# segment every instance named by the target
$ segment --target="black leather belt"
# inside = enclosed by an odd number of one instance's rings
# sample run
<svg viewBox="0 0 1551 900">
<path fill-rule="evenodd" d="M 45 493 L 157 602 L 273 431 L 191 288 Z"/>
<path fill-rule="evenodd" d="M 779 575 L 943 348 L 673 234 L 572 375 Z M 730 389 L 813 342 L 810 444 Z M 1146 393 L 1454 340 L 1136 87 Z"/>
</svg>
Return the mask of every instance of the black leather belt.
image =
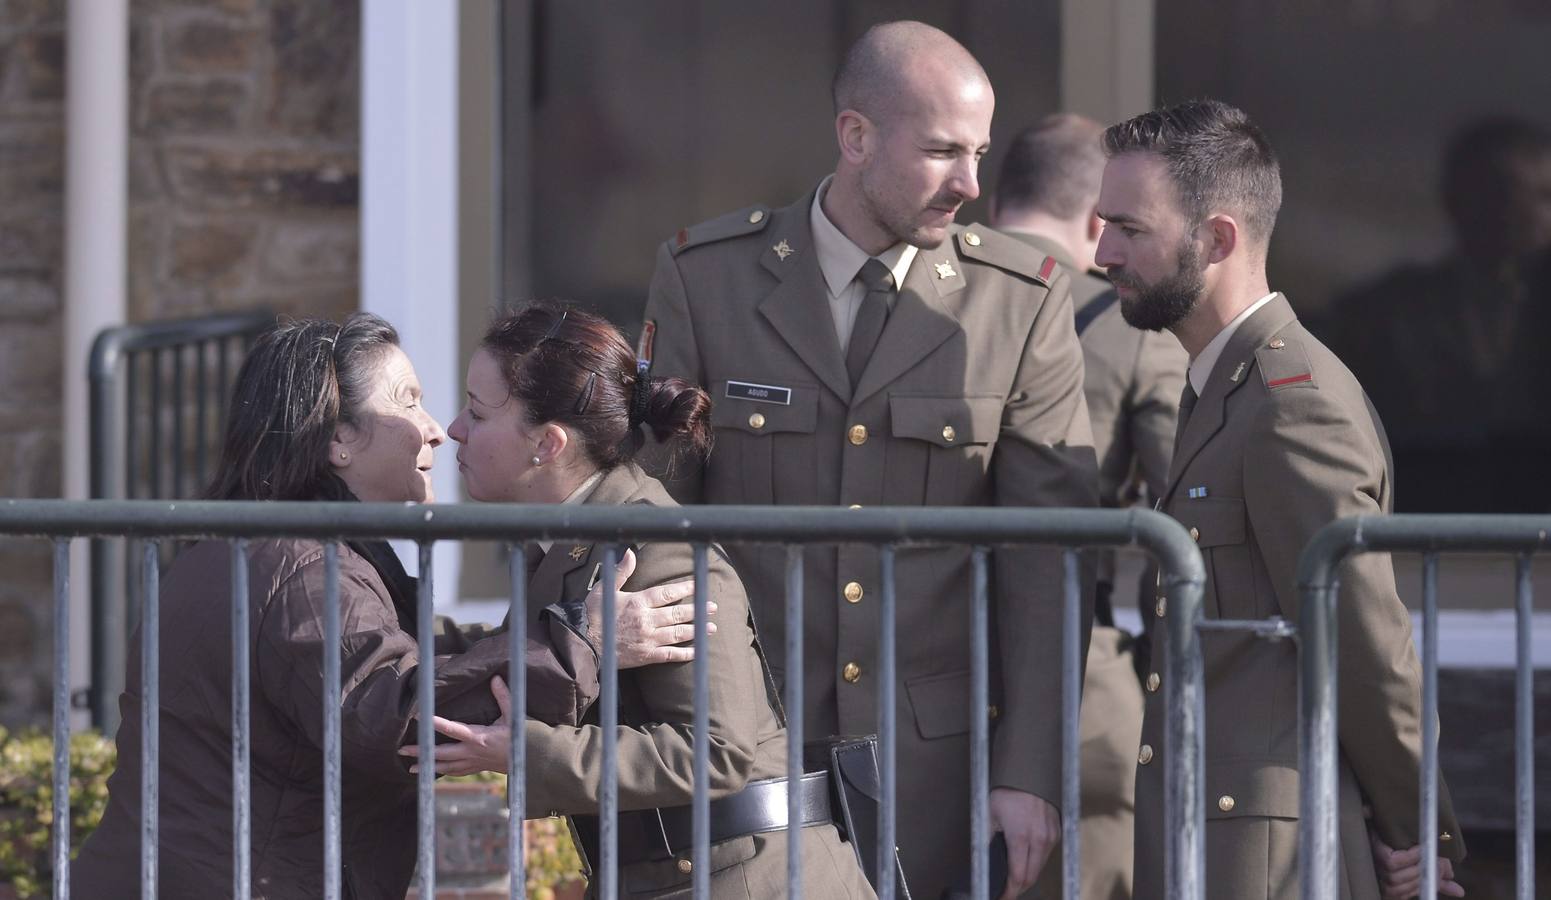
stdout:
<svg viewBox="0 0 1551 900">
<path fill-rule="evenodd" d="M 750 782 L 738 793 L 711 801 L 709 805 L 710 843 L 715 844 L 743 836 L 786 829 L 788 821 L 789 780 L 784 777 Z M 691 805 L 624 813 L 620 815 L 619 842 L 620 864 L 669 859 L 690 852 L 693 845 L 693 811 Z M 829 772 L 803 774 L 797 786 L 800 796 L 801 828 L 832 823 Z M 578 826 L 595 825 L 597 820 L 591 817 L 576 817 Z"/>
</svg>

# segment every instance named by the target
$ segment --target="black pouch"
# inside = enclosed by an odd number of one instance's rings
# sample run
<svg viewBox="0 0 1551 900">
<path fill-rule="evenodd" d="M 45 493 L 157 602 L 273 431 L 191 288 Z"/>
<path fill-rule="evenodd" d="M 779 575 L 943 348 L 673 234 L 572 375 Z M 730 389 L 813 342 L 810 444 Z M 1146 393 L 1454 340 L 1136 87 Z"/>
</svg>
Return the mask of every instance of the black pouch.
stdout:
<svg viewBox="0 0 1551 900">
<path fill-rule="evenodd" d="M 879 888 L 881 870 L 877 853 L 878 815 L 881 804 L 881 780 L 876 735 L 859 736 L 834 736 L 825 740 L 807 743 L 803 751 L 806 771 L 826 770 L 830 773 L 831 803 L 837 829 L 852 848 L 865 875 L 876 892 Z M 907 900 L 911 897 L 896 847 L 892 860 L 884 864 L 893 869 L 897 897 Z"/>
</svg>

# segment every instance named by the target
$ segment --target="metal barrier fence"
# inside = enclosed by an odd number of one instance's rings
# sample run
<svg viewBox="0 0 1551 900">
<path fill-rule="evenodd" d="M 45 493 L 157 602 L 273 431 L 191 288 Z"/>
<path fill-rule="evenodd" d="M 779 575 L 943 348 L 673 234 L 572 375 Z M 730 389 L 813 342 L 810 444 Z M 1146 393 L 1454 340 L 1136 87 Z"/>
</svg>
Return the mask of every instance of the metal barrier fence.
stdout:
<svg viewBox="0 0 1551 900">
<path fill-rule="evenodd" d="M 324 631 L 324 897 L 340 897 L 340 686 L 337 541 L 349 538 L 398 538 L 419 542 L 422 581 L 418 607 L 419 658 L 432 661 L 431 544 L 440 539 L 484 539 L 512 543 L 511 621 L 524 622 L 526 605 L 522 542 L 563 539 L 604 541 L 600 712 L 603 732 L 600 893 L 611 900 L 618 894 L 618 764 L 614 746 L 618 692 L 614 628 L 616 567 L 623 543 L 640 539 L 690 543 L 695 553 L 694 783 L 692 868 L 696 898 L 709 895 L 709 835 L 706 618 L 708 543 L 774 543 L 787 546 L 787 672 L 802 672 L 802 549 L 805 545 L 859 543 L 880 545 L 881 590 L 879 732 L 883 796 L 878 825 L 878 860 L 890 860 L 895 842 L 895 549 L 925 544 L 969 545 L 972 549 L 971 621 L 972 627 L 971 731 L 972 892 L 983 900 L 988 894 L 988 562 L 992 547 L 1028 544 L 1065 547 L 1063 658 L 1063 880 L 1069 896 L 1078 896 L 1078 721 L 1080 605 L 1075 548 L 1136 545 L 1158 560 L 1169 609 L 1168 706 L 1166 797 L 1168 896 L 1202 899 L 1204 849 L 1202 668 L 1198 639 L 1204 572 L 1199 550 L 1179 524 L 1159 513 L 1137 510 L 755 508 L 751 507 L 424 506 L 360 504 L 9 500 L 0 502 L 0 534 L 41 536 L 55 541 L 54 896 L 68 897 L 68 579 L 70 538 L 119 536 L 144 540 L 142 761 L 142 896 L 156 897 L 158 830 L 158 539 L 180 537 L 228 538 L 236 563 L 246 560 L 244 539 L 278 536 L 313 538 L 326 542 L 326 593 Z M 251 829 L 247 566 L 233 565 L 233 896 L 249 898 Z M 423 754 L 418 785 L 418 860 L 421 897 L 435 892 L 433 770 Z M 418 671 L 418 744 L 427 755 L 433 746 L 433 666 L 421 665 Z M 523 628 L 510 630 L 512 708 L 526 708 Z M 525 883 L 522 828 L 512 827 L 508 845 L 514 898 Z M 795 782 L 802 774 L 803 721 L 795 715 L 789 725 L 788 777 Z M 523 718 L 513 716 L 509 772 L 525 772 Z M 525 809 L 524 778 L 508 779 L 510 822 L 521 822 Z M 789 897 L 801 897 L 801 854 L 788 854 Z M 798 793 L 790 793 L 788 847 L 797 847 Z M 784 686 L 787 709 L 801 709 L 800 677 Z M 893 900 L 894 882 L 884 878 L 879 896 Z"/>
<path fill-rule="evenodd" d="M 252 339 L 275 322 L 273 312 L 255 311 L 157 322 L 105 329 L 94 340 L 89 359 L 89 493 L 95 499 L 181 499 L 196 496 L 206 485 L 230 394 L 230 385 Z M 132 585 L 143 577 L 137 560 L 126 559 L 121 541 L 96 540 L 91 549 L 92 671 L 89 699 L 94 723 L 111 734 L 117 727 L 116 697 L 121 690 L 128 628 L 135 612 L 127 608 Z"/>
<path fill-rule="evenodd" d="M 1530 557 L 1551 550 L 1551 516 L 1401 515 L 1343 519 L 1321 529 L 1304 549 L 1297 570 L 1301 594 L 1300 761 L 1300 870 L 1302 898 L 1339 898 L 1340 856 L 1336 843 L 1338 739 L 1336 715 L 1338 567 L 1350 555 L 1374 552 L 1423 552 L 1423 644 L 1422 740 L 1419 817 L 1422 840 L 1422 897 L 1437 897 L 1438 814 L 1438 625 L 1437 580 L 1438 555 L 1445 553 L 1480 552 L 1511 554 L 1516 558 L 1516 898 L 1532 900 L 1534 891 L 1534 747 L 1531 642 L 1532 600 Z"/>
</svg>

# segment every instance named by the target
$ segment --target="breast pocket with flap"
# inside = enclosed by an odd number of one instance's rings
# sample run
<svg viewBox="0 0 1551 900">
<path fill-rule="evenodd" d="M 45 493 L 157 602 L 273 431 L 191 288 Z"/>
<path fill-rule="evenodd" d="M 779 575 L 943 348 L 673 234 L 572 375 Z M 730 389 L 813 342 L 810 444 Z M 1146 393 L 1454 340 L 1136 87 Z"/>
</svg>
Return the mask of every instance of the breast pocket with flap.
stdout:
<svg viewBox="0 0 1551 900">
<path fill-rule="evenodd" d="M 887 462 L 889 503 L 936 505 L 963 505 L 982 501 L 992 450 L 999 434 L 1004 400 L 1000 395 L 941 395 L 893 394 L 889 398 L 892 436 L 897 439 Z"/>
<path fill-rule="evenodd" d="M 1202 553 L 1209 577 L 1203 601 L 1205 616 L 1217 618 L 1262 618 L 1256 612 L 1255 587 L 1248 543 L 1247 511 L 1243 499 L 1229 497 L 1207 497 L 1178 500 L 1170 508 L 1169 513 L 1188 530 Z"/>
<path fill-rule="evenodd" d="M 808 484 L 817 462 L 813 438 L 818 419 L 819 387 L 815 384 L 767 384 L 759 379 L 719 381 L 712 397 L 711 420 L 716 436 L 706 472 L 708 501 L 764 505 L 775 504 L 777 484 Z M 773 395 L 788 402 L 772 402 L 768 399 L 751 399 L 750 384 L 778 392 Z M 784 502 L 794 502 L 794 498 L 782 498 Z"/>
</svg>

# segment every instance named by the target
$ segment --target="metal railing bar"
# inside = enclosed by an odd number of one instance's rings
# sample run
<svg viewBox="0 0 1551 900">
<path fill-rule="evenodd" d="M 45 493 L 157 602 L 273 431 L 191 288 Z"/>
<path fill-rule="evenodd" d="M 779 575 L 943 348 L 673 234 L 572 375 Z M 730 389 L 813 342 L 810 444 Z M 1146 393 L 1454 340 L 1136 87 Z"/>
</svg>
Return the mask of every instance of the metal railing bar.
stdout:
<svg viewBox="0 0 1551 900">
<path fill-rule="evenodd" d="M 526 791 L 525 713 L 527 708 L 526 649 L 527 617 L 527 546 L 519 544 L 509 546 L 509 568 L 511 583 L 508 628 L 510 711 L 510 730 L 507 789 L 508 821 L 509 899 L 515 900 L 526 895 L 525 827 Z"/>
<path fill-rule="evenodd" d="M 880 725 L 880 740 L 881 798 L 877 838 L 878 900 L 894 900 L 897 893 L 894 864 L 897 835 L 896 683 L 896 630 L 895 547 L 887 544 L 878 549 L 882 592 L 880 607 L 878 671 L 878 717 Z"/>
<path fill-rule="evenodd" d="M 603 591 L 601 618 L 602 622 L 602 669 L 600 676 L 602 763 L 599 825 L 600 835 L 599 865 L 600 897 L 604 900 L 618 900 L 618 770 L 617 747 L 618 709 L 618 656 L 616 642 L 618 548 L 613 543 L 604 547 L 601 576 Z"/>
<path fill-rule="evenodd" d="M 709 720 L 708 711 L 709 689 L 708 601 L 709 583 L 707 545 L 698 543 L 693 546 L 694 608 L 694 638 L 693 751 L 692 850 L 693 896 L 699 900 L 706 900 L 710 895 L 709 750 Z"/>
<path fill-rule="evenodd" d="M 53 743 L 53 769 L 52 774 L 53 796 L 53 897 L 62 900 L 69 897 L 70 828 L 70 645 L 69 591 L 70 549 L 69 539 L 56 539 L 54 543 L 53 571 L 54 599 L 53 639 L 54 673 L 52 721 Z"/>
<path fill-rule="evenodd" d="M 804 599 L 803 594 L 804 563 L 803 548 L 797 544 L 786 547 L 785 622 L 785 708 L 788 736 L 787 778 L 789 786 L 799 784 L 804 770 L 803 662 Z M 800 839 L 802 801 L 796 790 L 788 792 L 787 856 L 788 900 L 801 900 L 802 858 Z"/>
<path fill-rule="evenodd" d="M 247 900 L 251 895 L 251 755 L 250 722 L 251 674 L 249 617 L 250 613 L 249 578 L 245 539 L 237 538 L 231 542 L 232 626 L 233 673 L 232 688 L 233 792 L 234 842 L 233 895 L 236 900 Z"/>
<path fill-rule="evenodd" d="M 162 434 L 160 415 L 162 408 L 163 349 L 157 348 L 151 350 L 148 355 L 151 373 L 150 382 L 150 402 L 148 431 L 150 442 L 148 457 L 149 471 L 149 498 L 154 499 L 164 499 L 162 476 L 163 465 Z"/>
<path fill-rule="evenodd" d="M 1165 789 L 1165 893 L 1172 900 L 1203 900 L 1205 893 L 1205 806 L 1203 802 L 1205 747 L 1203 666 L 1199 630 L 1203 617 L 1204 564 L 1190 537 L 1179 528 L 1160 533 L 1161 544 L 1156 546 L 1167 610 L 1165 638 L 1165 746 L 1166 750 Z"/>
<path fill-rule="evenodd" d="M 137 470 L 139 466 L 138 454 L 140 438 L 138 425 L 139 413 L 139 357 L 135 355 L 125 356 L 126 387 L 125 402 L 126 415 L 124 419 L 125 433 L 125 450 L 124 499 L 135 499 L 138 485 Z"/>
<path fill-rule="evenodd" d="M 101 332 L 93 348 L 93 369 L 110 369 L 117 356 L 127 352 L 182 345 L 197 341 L 245 334 L 262 330 L 275 322 L 275 314 L 268 311 L 249 311 L 161 321 L 145 324 L 120 326 Z"/>
<path fill-rule="evenodd" d="M 1203 619 L 1199 627 L 1202 631 L 1225 632 L 1239 631 L 1251 633 L 1260 638 L 1270 640 L 1277 640 L 1297 637 L 1297 626 L 1279 617 L 1262 620 Z"/>
<path fill-rule="evenodd" d="M 971 797 L 971 893 L 973 900 L 988 900 L 990 888 L 990 829 L 988 807 L 989 779 L 989 611 L 988 607 L 989 549 L 976 545 L 971 554 L 973 588 L 971 618 L 971 738 L 970 745 Z"/>
<path fill-rule="evenodd" d="M 230 338 L 219 338 L 216 343 L 217 351 L 218 421 L 224 422 L 231 398 L 229 347 L 231 343 Z"/>
<path fill-rule="evenodd" d="M 159 585 L 158 548 L 156 540 L 145 540 L 142 549 L 142 573 L 143 593 L 141 604 L 142 654 L 141 666 L 142 688 L 141 726 L 142 730 L 142 821 L 141 872 L 143 900 L 154 900 L 158 895 L 159 828 Z"/>
<path fill-rule="evenodd" d="M 1080 897 L 1080 765 L 1079 754 L 1080 744 L 1079 725 L 1082 673 L 1080 585 L 1077 550 L 1066 550 L 1063 554 L 1064 579 L 1062 647 L 1062 839 L 1062 878 L 1065 898 Z"/>
<path fill-rule="evenodd" d="M 1438 558 L 1436 553 L 1428 552 L 1423 559 L 1423 661 L 1420 798 L 1420 823 L 1422 850 L 1422 897 L 1437 897 L 1438 865 L 1438 718 L 1438 619 L 1437 598 Z"/>
<path fill-rule="evenodd" d="M 1521 900 L 1532 900 L 1535 881 L 1535 794 L 1533 654 L 1531 635 L 1533 604 L 1530 557 L 1523 553 L 1516 561 L 1516 790 L 1516 896 Z"/>
<path fill-rule="evenodd" d="M 196 489 L 202 493 L 207 487 L 208 470 L 207 465 L 207 446 L 210 441 L 208 408 L 210 399 L 207 381 L 206 354 L 209 342 L 201 342 L 193 346 L 195 357 L 196 435 L 195 445 Z"/>
<path fill-rule="evenodd" d="M 324 860 L 323 884 L 325 900 L 340 900 L 341 862 L 341 743 L 340 739 L 341 693 L 341 626 L 339 604 L 339 545 L 331 541 L 324 545 L 325 577 L 323 671 L 323 752 Z"/>
<path fill-rule="evenodd" d="M 1337 741 L 1335 709 L 1338 635 L 1334 609 L 1339 586 L 1333 577 L 1327 584 L 1303 588 L 1299 627 L 1302 631 L 1299 683 L 1299 769 L 1302 774 L 1300 785 L 1299 856 L 1301 894 L 1303 898 L 1339 897 L 1339 854 L 1334 842 L 1323 839 L 1325 834 L 1335 834 L 1337 789 L 1336 753 Z"/>
<path fill-rule="evenodd" d="M 418 565 L 417 631 L 418 647 L 417 691 L 419 762 L 417 793 L 417 863 L 420 885 L 420 897 L 435 898 L 435 846 L 436 824 L 435 795 L 435 733 L 433 719 L 435 712 L 435 639 L 433 555 L 433 541 L 423 541 L 418 543 Z"/>
<path fill-rule="evenodd" d="M 243 504 L 241 515 L 234 515 L 232 501 L 163 501 L 0 499 L 0 534 L 44 536 L 215 537 L 281 536 L 330 540 L 341 536 L 403 539 L 652 541 L 817 544 L 851 543 L 1106 546 L 1140 544 L 1186 572 L 1181 577 L 1196 583 L 1200 566 L 1179 543 L 1176 521 L 1150 510 L 1070 509 L 1053 518 L 1034 508 L 867 508 L 836 518 L 830 507 L 760 507 L 732 506 L 632 508 L 623 516 L 617 508 L 579 505 L 325 503 L 284 501 Z"/>
<path fill-rule="evenodd" d="M 173 497 L 184 497 L 184 451 L 185 447 L 184 420 L 184 392 L 185 382 L 184 362 L 185 352 L 183 347 L 170 348 L 173 366 L 172 395 L 171 410 L 173 418 L 172 426 L 171 489 Z"/>
</svg>

